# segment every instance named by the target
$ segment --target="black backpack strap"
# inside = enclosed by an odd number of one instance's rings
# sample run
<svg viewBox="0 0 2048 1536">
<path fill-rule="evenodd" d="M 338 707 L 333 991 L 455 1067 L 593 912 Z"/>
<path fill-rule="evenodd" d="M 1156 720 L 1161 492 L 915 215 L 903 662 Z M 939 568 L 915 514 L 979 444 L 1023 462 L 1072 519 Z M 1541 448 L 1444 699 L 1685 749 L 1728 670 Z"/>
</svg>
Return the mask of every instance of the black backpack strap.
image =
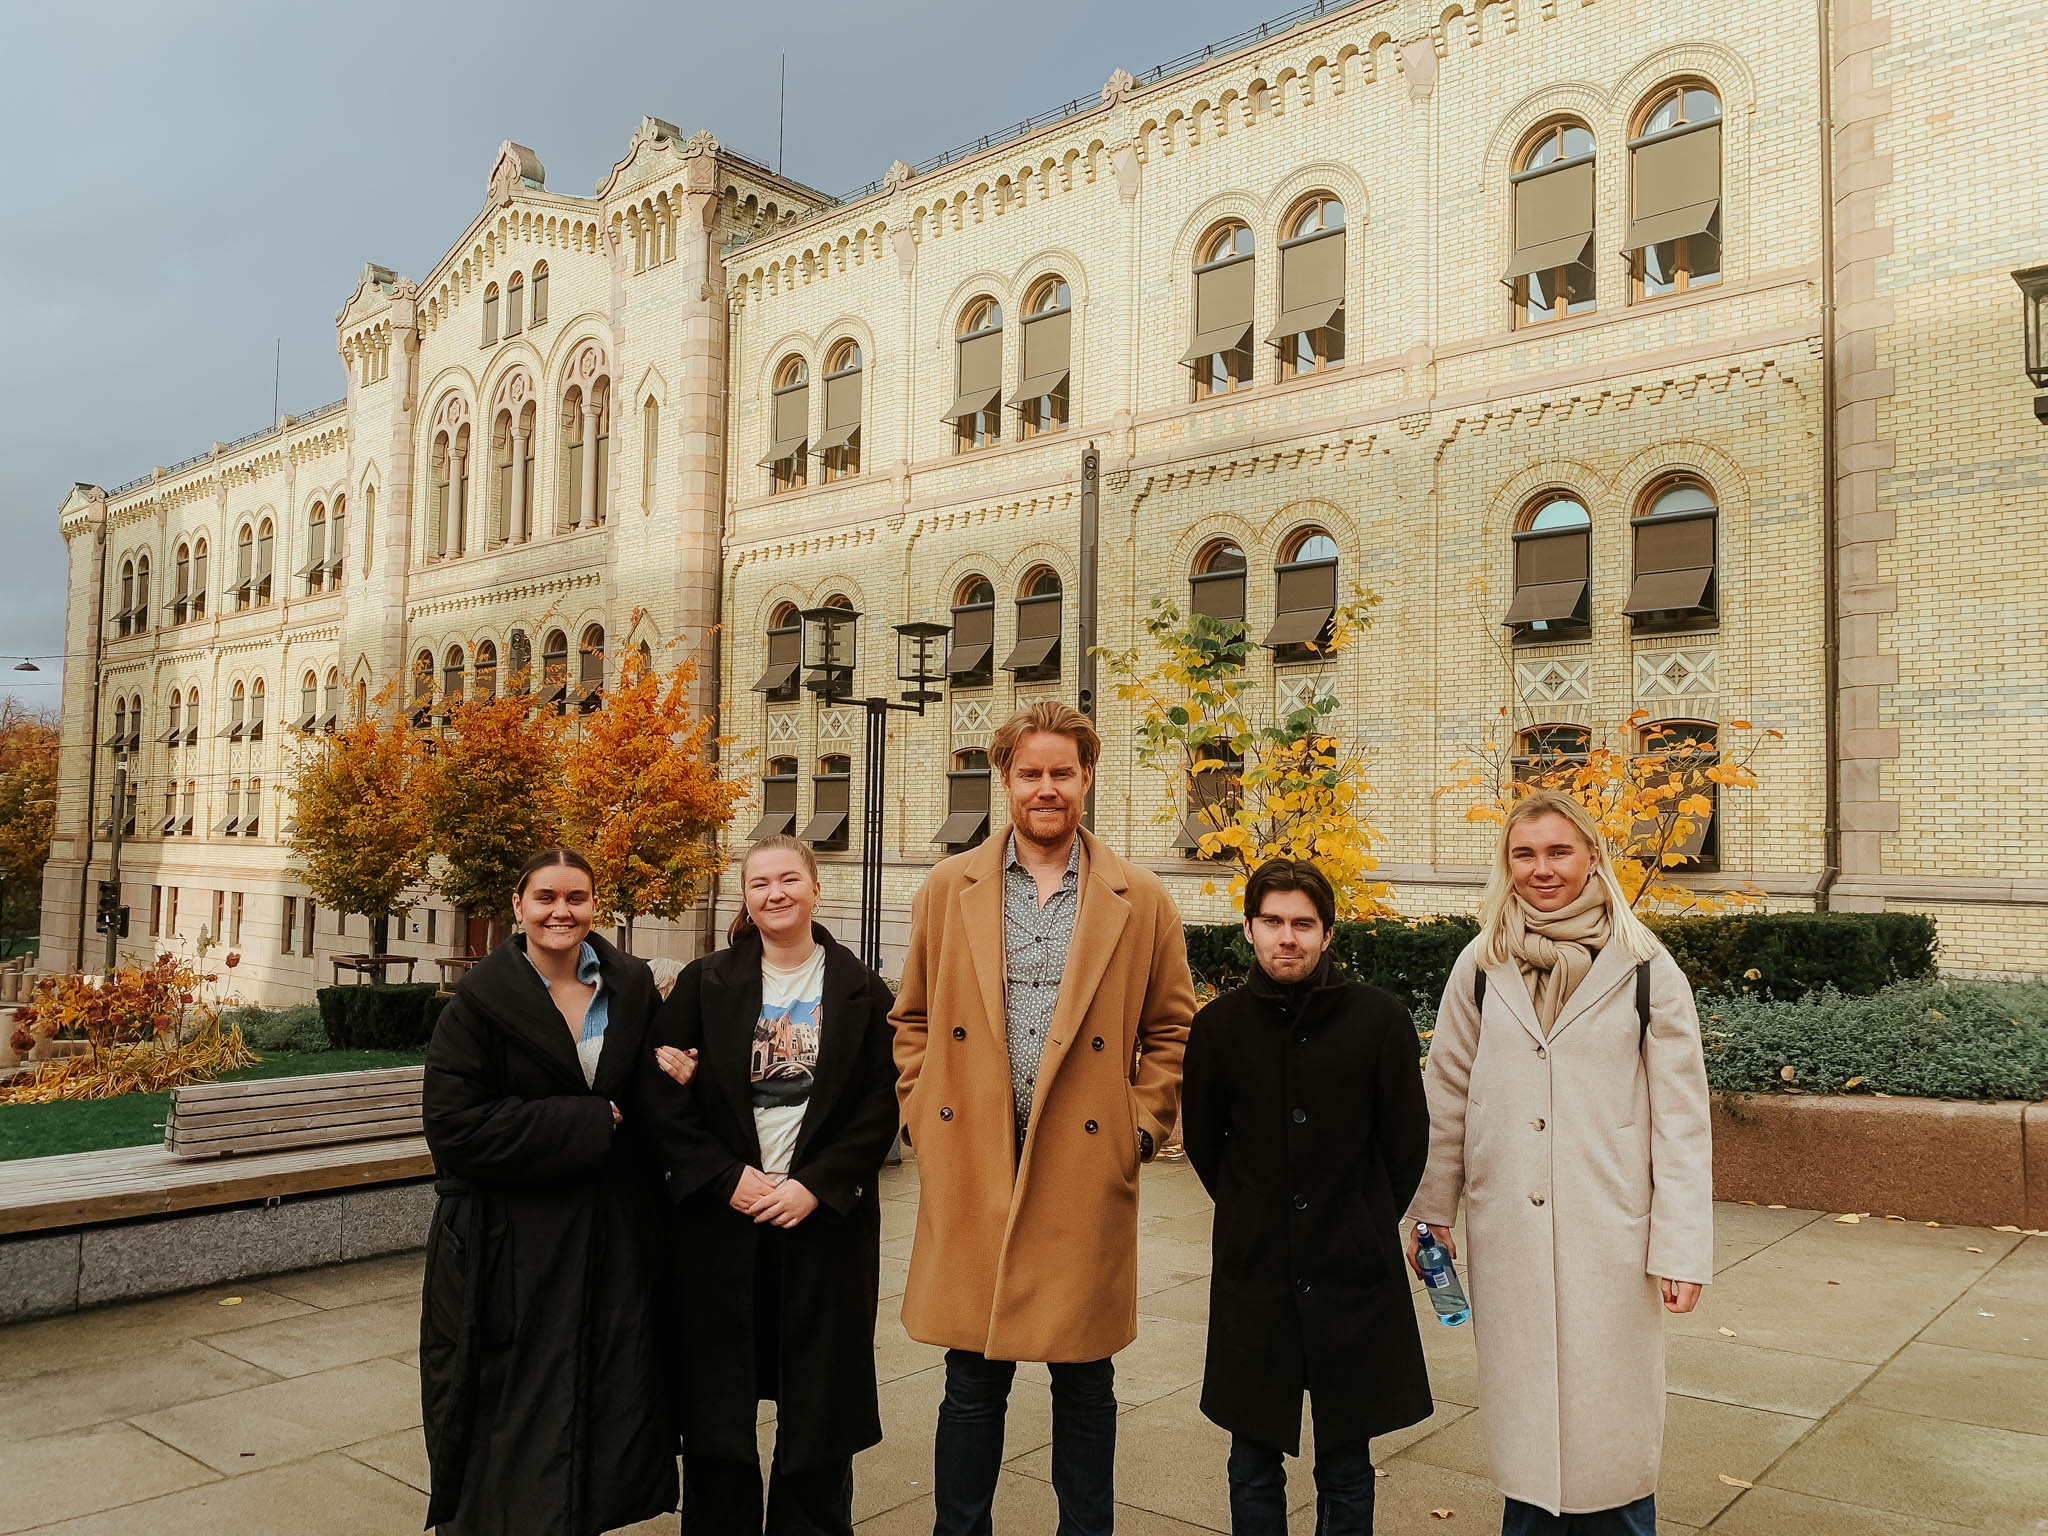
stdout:
<svg viewBox="0 0 2048 1536">
<path fill-rule="evenodd" d="M 1487 974 L 1484 969 L 1475 968 L 1475 973 L 1473 991 L 1475 1010 L 1482 1013 L 1487 986 Z"/>
<path fill-rule="evenodd" d="M 1639 1049 L 1646 1040 L 1651 1018 L 1651 988 L 1650 963 L 1646 961 L 1638 964 L 1636 968 L 1635 985 L 1636 1010 L 1639 1018 Z"/>
</svg>

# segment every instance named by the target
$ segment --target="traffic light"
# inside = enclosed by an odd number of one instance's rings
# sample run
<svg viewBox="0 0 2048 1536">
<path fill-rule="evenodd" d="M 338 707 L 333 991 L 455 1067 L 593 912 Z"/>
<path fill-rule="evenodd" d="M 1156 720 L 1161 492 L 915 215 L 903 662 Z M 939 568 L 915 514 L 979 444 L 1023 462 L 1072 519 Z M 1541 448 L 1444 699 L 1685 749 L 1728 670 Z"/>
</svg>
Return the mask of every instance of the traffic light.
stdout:
<svg viewBox="0 0 2048 1536">
<path fill-rule="evenodd" d="M 122 912 L 120 887 L 118 883 L 110 880 L 100 880 L 98 884 L 98 891 L 95 926 L 97 931 L 104 933 L 116 925 Z"/>
</svg>

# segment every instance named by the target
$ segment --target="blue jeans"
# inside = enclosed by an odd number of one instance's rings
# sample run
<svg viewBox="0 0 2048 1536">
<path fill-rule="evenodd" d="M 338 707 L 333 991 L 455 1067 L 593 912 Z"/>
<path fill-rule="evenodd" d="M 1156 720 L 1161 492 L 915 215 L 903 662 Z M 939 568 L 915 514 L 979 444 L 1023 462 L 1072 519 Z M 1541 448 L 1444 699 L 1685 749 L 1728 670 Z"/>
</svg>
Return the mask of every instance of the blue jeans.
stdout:
<svg viewBox="0 0 2048 1536">
<path fill-rule="evenodd" d="M 1554 1515 L 1538 1507 L 1510 1499 L 1506 1501 L 1501 1536 L 1656 1536 L 1655 1496 L 1645 1496 L 1624 1506 L 1599 1512 Z"/>
<path fill-rule="evenodd" d="M 992 1536 L 992 1505 L 1001 1466 L 1007 1403 L 1015 1371 L 1015 1362 L 990 1360 L 972 1351 L 947 1350 L 946 1377 L 935 1440 L 935 1536 Z M 1111 1536 L 1114 1519 L 1114 1459 L 1117 1411 L 1112 1359 L 1052 1365 L 1053 1430 L 1051 1475 L 1059 1510 L 1057 1536 Z"/>
<path fill-rule="evenodd" d="M 1317 1445 L 1313 1476 L 1317 1491 L 1316 1536 L 1370 1536 L 1374 1522 L 1375 1476 L 1366 1439 L 1340 1445 Z M 1283 1455 L 1277 1450 L 1234 1436 L 1227 1465 L 1232 1536 L 1285 1536 L 1288 1526 Z"/>
</svg>

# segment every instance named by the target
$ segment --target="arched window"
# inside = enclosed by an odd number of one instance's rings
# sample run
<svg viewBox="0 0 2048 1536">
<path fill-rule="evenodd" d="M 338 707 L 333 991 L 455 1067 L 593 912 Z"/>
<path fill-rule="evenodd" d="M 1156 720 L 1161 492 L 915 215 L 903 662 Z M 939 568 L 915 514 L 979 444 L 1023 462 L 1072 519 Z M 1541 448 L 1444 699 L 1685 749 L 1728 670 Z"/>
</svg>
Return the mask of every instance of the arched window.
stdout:
<svg viewBox="0 0 2048 1536">
<path fill-rule="evenodd" d="M 314 671 L 308 670 L 302 676 L 299 716 L 293 727 L 298 733 L 311 734 L 319 723 L 319 697 L 318 678 Z"/>
<path fill-rule="evenodd" d="M 496 283 L 487 285 L 483 300 L 482 345 L 491 346 L 499 340 L 499 289 Z"/>
<path fill-rule="evenodd" d="M 507 659 L 508 665 L 507 685 L 509 694 L 525 697 L 533 691 L 531 642 L 524 630 L 514 630 L 509 638 Z"/>
<path fill-rule="evenodd" d="M 1676 719 L 1644 724 L 1638 735 L 1639 752 L 1656 760 L 1649 766 L 1657 779 L 1679 778 L 1681 800 L 1700 795 L 1711 805 L 1706 817 L 1684 817 L 1693 824 L 1689 835 L 1677 836 L 1677 826 L 1660 821 L 1637 827 L 1627 851 L 1661 863 L 1661 854 L 1683 855 L 1686 861 L 1681 873 L 1712 872 L 1720 868 L 1718 836 L 1718 785 L 1707 773 L 1719 764 L 1717 725 L 1711 721 Z"/>
<path fill-rule="evenodd" d="M 480 702 L 489 702 L 497 697 L 497 652 L 495 644 L 490 639 L 478 642 L 475 664 L 475 695 Z"/>
<path fill-rule="evenodd" d="M 326 572 L 329 588 L 337 590 L 342 586 L 345 559 L 346 501 L 345 495 L 337 495 L 334 501 L 329 522 L 327 546 Z"/>
<path fill-rule="evenodd" d="M 1312 526 L 1293 531 L 1282 547 L 1280 562 L 1275 567 L 1276 582 L 1275 623 L 1262 643 L 1275 652 L 1276 661 L 1298 661 L 1316 658 L 1331 639 L 1338 590 L 1339 552 L 1336 542 L 1323 528 Z"/>
<path fill-rule="evenodd" d="M 274 532 L 271 521 L 266 517 L 259 526 L 256 537 L 255 601 L 260 605 L 269 603 L 272 595 Z"/>
<path fill-rule="evenodd" d="M 340 726 L 341 698 L 341 679 L 338 667 L 330 667 L 326 676 L 321 705 L 322 714 L 320 724 L 322 730 L 330 734 L 337 732 Z"/>
<path fill-rule="evenodd" d="M 131 631 L 138 634 L 147 631 L 151 626 L 150 569 L 150 557 L 145 551 L 137 557 L 135 598 L 132 616 Z"/>
<path fill-rule="evenodd" d="M 1281 378 L 1289 378 L 1341 365 L 1345 352 L 1345 211 L 1342 203 L 1325 193 L 1315 193 L 1297 204 L 1284 223 L 1280 249 L 1281 271 L 1280 313 L 1269 342 L 1279 349 Z"/>
<path fill-rule="evenodd" d="M 548 269 L 546 261 L 537 261 L 532 269 L 531 322 L 536 326 L 544 324 L 548 318 Z"/>
<path fill-rule="evenodd" d="M 129 714 L 127 698 L 124 696 L 116 700 L 112 736 L 102 745 L 117 752 L 125 750 L 129 736 Z"/>
<path fill-rule="evenodd" d="M 753 687 L 770 703 L 792 702 L 799 697 L 802 630 L 800 612 L 794 603 L 782 602 L 774 608 L 766 633 L 766 668 Z"/>
<path fill-rule="evenodd" d="M 130 634 L 134 603 L 135 569 L 133 559 L 123 561 L 120 576 L 120 590 L 119 607 L 115 615 L 115 627 L 118 635 L 125 636 Z"/>
<path fill-rule="evenodd" d="M 175 750 L 181 743 L 184 735 L 182 719 L 183 709 L 181 692 L 174 688 L 169 697 L 168 705 L 169 727 L 159 741 L 170 750 Z"/>
<path fill-rule="evenodd" d="M 992 684 L 995 601 L 993 585 L 979 574 L 964 577 L 956 587 L 951 613 L 953 627 L 947 659 L 948 679 L 954 688 L 982 687 Z"/>
<path fill-rule="evenodd" d="M 1515 324 L 1524 326 L 1595 309 L 1595 282 L 1592 247 L 1595 224 L 1595 141 L 1590 131 L 1577 121 L 1559 120 L 1540 127 L 1519 147 L 1510 180 L 1514 250 L 1502 280 L 1514 292 Z"/>
<path fill-rule="evenodd" d="M 1198 400 L 1249 386 L 1252 375 L 1251 342 L 1254 299 L 1254 242 L 1251 230 L 1241 222 L 1229 221 L 1211 230 L 1198 246 L 1194 271 L 1193 339 L 1181 362 L 1193 369 L 1194 397 Z"/>
<path fill-rule="evenodd" d="M 514 514 L 511 519 L 511 537 L 520 542 L 531 539 L 535 520 L 534 508 L 535 458 L 537 451 L 537 404 L 530 399 L 521 412 L 514 434 Z"/>
<path fill-rule="evenodd" d="M 242 835 L 252 837 L 259 834 L 261 822 L 261 778 L 251 777 L 242 804 L 242 819 L 240 829 Z"/>
<path fill-rule="evenodd" d="M 218 733 L 219 737 L 235 742 L 242 740 L 246 731 L 246 717 L 247 697 L 244 683 L 236 681 L 231 692 L 228 724 Z"/>
<path fill-rule="evenodd" d="M 781 493 L 805 485 L 807 472 L 805 447 L 808 435 L 808 366 L 802 356 L 790 355 L 777 366 L 770 404 L 770 444 L 759 464 L 771 470 L 771 494 Z"/>
<path fill-rule="evenodd" d="M 443 719 L 448 718 L 465 699 L 466 654 L 460 645 L 451 645 L 444 654 L 442 668 L 441 702 Z"/>
<path fill-rule="evenodd" d="M 834 754 L 820 758 L 813 779 L 813 816 L 799 836 L 820 850 L 835 851 L 847 848 L 847 828 L 850 815 L 851 760 L 848 755 Z"/>
<path fill-rule="evenodd" d="M 587 482 L 590 489 L 588 519 L 592 526 L 601 526 L 607 519 L 609 508 L 609 466 L 611 415 L 610 387 L 608 379 L 600 378 L 593 383 L 591 390 L 592 409 L 589 418 L 589 425 L 594 441 L 594 464 Z"/>
<path fill-rule="evenodd" d="M 457 430 L 452 448 L 453 497 L 451 505 L 446 553 L 452 557 L 464 554 L 469 547 L 470 469 L 470 428 L 466 423 Z"/>
<path fill-rule="evenodd" d="M 357 680 L 351 692 L 351 723 L 360 723 L 368 717 L 368 694 L 366 680 Z"/>
<path fill-rule="evenodd" d="M 1002 667 L 1021 680 L 1043 680 L 1059 677 L 1063 598 L 1061 578 L 1048 566 L 1039 566 L 1028 572 L 1020 584 L 1016 602 L 1017 620 L 1017 643 Z"/>
<path fill-rule="evenodd" d="M 826 359 L 823 430 L 814 451 L 823 457 L 825 483 L 830 483 L 860 474 L 861 454 L 862 355 L 858 344 L 849 337 L 834 344 Z"/>
<path fill-rule="evenodd" d="M 237 582 L 234 591 L 235 611 L 242 611 L 251 605 L 254 588 L 254 530 L 249 524 L 243 524 L 237 536 L 236 559 Z"/>
<path fill-rule="evenodd" d="M 769 758 L 761 781 L 763 814 L 749 834 L 749 842 L 757 842 L 768 836 L 787 835 L 792 831 L 797 813 L 798 760 L 792 756 Z"/>
<path fill-rule="evenodd" d="M 213 828 L 212 835 L 219 836 L 238 835 L 241 819 L 241 780 L 233 777 L 228 783 L 223 817 Z"/>
<path fill-rule="evenodd" d="M 622 681 L 631 684 L 652 676 L 654 669 L 654 660 L 651 646 L 648 641 L 642 640 L 630 655 L 627 665 L 631 668 L 631 676 L 625 676 L 622 668 Z"/>
<path fill-rule="evenodd" d="M 1191 614 L 1204 614 L 1224 622 L 1241 623 L 1246 619 L 1246 587 L 1248 562 L 1243 550 L 1233 539 L 1211 540 L 1198 554 L 1191 573 Z"/>
<path fill-rule="evenodd" d="M 186 729 L 184 739 L 185 746 L 196 746 L 199 740 L 200 722 L 200 696 L 198 688 L 194 687 L 188 690 L 186 698 Z"/>
<path fill-rule="evenodd" d="M 489 545 L 494 548 L 508 542 L 511 536 L 514 463 L 514 438 L 510 411 L 499 411 L 492 424 L 489 490 Z"/>
<path fill-rule="evenodd" d="M 1635 137 L 1630 142 L 1630 214 L 1624 248 L 1631 253 L 1637 298 L 1665 295 L 1720 281 L 1723 228 L 1721 213 L 1721 103 L 1717 94 L 1701 81 L 1669 85 L 1651 98 L 1639 115 Z"/>
<path fill-rule="evenodd" d="M 193 556 L 193 574 L 191 594 L 191 614 L 193 618 L 203 617 L 207 607 L 208 573 L 208 543 L 203 536 L 195 540 Z"/>
<path fill-rule="evenodd" d="M 197 789 L 196 780 L 187 779 L 184 787 L 178 822 L 178 830 L 181 835 L 190 836 L 194 834 L 197 815 Z"/>
<path fill-rule="evenodd" d="M 1632 523 L 1632 584 L 1624 610 L 1639 628 L 1686 628 L 1714 622 L 1718 608 L 1716 543 L 1718 510 L 1712 491 L 1700 481 L 1687 477 L 1666 481 L 1654 488 Z"/>
<path fill-rule="evenodd" d="M 520 334 L 523 324 L 523 303 L 525 295 L 523 275 L 515 271 L 507 281 L 504 334 L 507 338 Z"/>
<path fill-rule="evenodd" d="M 364 488 L 363 532 L 364 546 L 363 571 L 367 573 L 372 570 L 374 564 L 376 529 L 375 531 L 376 489 L 373 485 Z"/>
<path fill-rule="evenodd" d="M 542 690 L 537 702 L 542 706 L 560 706 L 567 697 L 568 681 L 568 646 L 566 634 L 560 629 L 550 630 L 544 639 L 542 655 Z"/>
<path fill-rule="evenodd" d="M 415 656 L 412 666 L 409 712 L 411 723 L 415 728 L 424 728 L 430 721 L 434 682 L 434 659 L 430 650 L 422 648 Z"/>
<path fill-rule="evenodd" d="M 1567 780 L 1572 770 L 1587 760 L 1591 747 L 1591 731 L 1586 726 L 1568 723 L 1551 723 L 1531 726 L 1516 733 L 1511 765 L 1516 782 L 1535 787 L 1557 787 Z"/>
<path fill-rule="evenodd" d="M 991 773 L 987 752 L 982 749 L 962 749 L 954 753 L 947 775 L 947 814 L 932 841 L 952 853 L 976 846 L 988 836 L 991 804 Z"/>
<path fill-rule="evenodd" d="M 191 553 L 188 545 L 180 541 L 176 549 L 174 565 L 174 595 L 168 608 L 174 624 L 180 624 L 186 621 L 192 610 L 191 595 Z"/>
<path fill-rule="evenodd" d="M 261 740 L 264 732 L 266 708 L 266 684 L 260 676 L 251 683 L 248 724 L 245 738 L 252 742 Z"/>
<path fill-rule="evenodd" d="M 1040 279 L 1027 295 L 1022 337 L 1022 380 L 1011 404 L 1021 411 L 1022 437 L 1028 438 L 1065 429 L 1069 419 L 1072 311 L 1069 284 L 1057 275 Z"/>
<path fill-rule="evenodd" d="M 1513 538 L 1515 596 L 1502 622 L 1514 629 L 1516 641 L 1543 641 L 1582 637 L 1589 631 L 1590 516 L 1582 503 L 1567 493 L 1549 490 L 1532 499 L 1521 511 Z"/>
<path fill-rule="evenodd" d="M 308 515 L 307 559 L 295 575 L 304 580 L 306 593 L 310 594 L 322 591 L 325 586 L 327 534 L 327 515 L 324 503 L 316 501 Z"/>
<path fill-rule="evenodd" d="M 1002 311 L 993 298 L 983 297 L 972 300 L 962 311 L 956 330 L 956 398 L 943 419 L 955 425 L 955 453 L 986 446 L 1000 440 L 1002 364 Z"/>
<path fill-rule="evenodd" d="M 578 708 L 586 714 L 602 706 L 606 673 L 606 636 L 602 625 L 593 624 L 586 627 L 579 640 L 578 655 L 578 690 L 575 701 Z"/>
<path fill-rule="evenodd" d="M 651 394 L 643 403 L 641 424 L 642 470 L 641 503 L 643 512 L 652 512 L 656 486 L 659 449 L 659 405 Z"/>
<path fill-rule="evenodd" d="M 128 732 L 125 744 L 125 750 L 132 754 L 139 753 L 143 743 L 143 697 L 139 692 L 131 696 L 129 711 Z"/>
</svg>

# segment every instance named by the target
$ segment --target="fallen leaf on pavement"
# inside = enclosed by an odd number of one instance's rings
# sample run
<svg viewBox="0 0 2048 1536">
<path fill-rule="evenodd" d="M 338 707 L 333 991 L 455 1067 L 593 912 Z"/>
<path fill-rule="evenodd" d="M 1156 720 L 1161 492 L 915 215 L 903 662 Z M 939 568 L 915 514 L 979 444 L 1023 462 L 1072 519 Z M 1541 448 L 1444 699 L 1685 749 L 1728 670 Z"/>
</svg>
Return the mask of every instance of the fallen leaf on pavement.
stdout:
<svg viewBox="0 0 2048 1536">
<path fill-rule="evenodd" d="M 1826 1283 L 1831 1286 L 1839 1286 L 1840 1282 L 1836 1280 L 1828 1280 Z"/>
<path fill-rule="evenodd" d="M 1430 1518 L 1440 1520 L 1449 1520 L 1455 1517 L 1455 1510 L 1448 1508 L 1438 1508 L 1430 1511 Z"/>
<path fill-rule="evenodd" d="M 2004 1233 L 2018 1233 L 2022 1230 L 2019 1227 L 2010 1225 L 1993 1226 L 1992 1230 Z"/>
<path fill-rule="evenodd" d="M 1984 1250 L 1978 1247 L 1966 1247 L 1965 1252 L 1973 1254 L 1981 1254 Z"/>
<path fill-rule="evenodd" d="M 1907 1219 L 1900 1216 L 1887 1214 L 1884 1218 L 1887 1221 L 1903 1222 Z"/>
<path fill-rule="evenodd" d="M 1772 1210 L 1780 1210 L 1787 1209 L 1786 1205 L 1780 1204 L 1772 1204 L 1765 1207 Z"/>
<path fill-rule="evenodd" d="M 1754 1488 L 1754 1484 L 1748 1481 L 1732 1477 L 1726 1474 L 1719 1474 L 1719 1481 L 1724 1484 L 1739 1489 L 1748 1490 Z"/>
<path fill-rule="evenodd" d="M 1734 1330 L 1725 1327 L 1721 1327 L 1718 1332 L 1725 1337 L 1734 1338 L 1738 1336 Z"/>
<path fill-rule="evenodd" d="M 1937 1222 L 1930 1221 L 1923 1224 L 1928 1228 L 1932 1229 L 1939 1228 L 1941 1224 Z"/>
<path fill-rule="evenodd" d="M 1856 1214 L 1846 1213 L 1835 1217 L 1836 1224 L 1859 1224 L 1861 1217 Z"/>
<path fill-rule="evenodd" d="M 218 1302 L 218 1306 L 237 1306 L 242 1304 L 242 1298 L 238 1296 L 225 1297 Z"/>
</svg>

